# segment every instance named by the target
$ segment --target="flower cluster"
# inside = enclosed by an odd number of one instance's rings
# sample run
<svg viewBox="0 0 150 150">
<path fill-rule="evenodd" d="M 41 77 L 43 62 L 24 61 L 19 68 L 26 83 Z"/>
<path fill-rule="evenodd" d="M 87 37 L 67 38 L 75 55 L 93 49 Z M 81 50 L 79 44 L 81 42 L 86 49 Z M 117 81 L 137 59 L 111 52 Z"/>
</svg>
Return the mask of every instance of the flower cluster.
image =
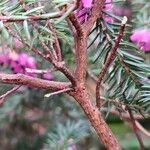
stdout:
<svg viewBox="0 0 150 150">
<path fill-rule="evenodd" d="M 132 34 L 130 38 L 132 42 L 136 43 L 139 49 L 146 52 L 150 52 L 150 30 L 144 29 L 137 29 L 139 30 L 135 30 Z"/>
<path fill-rule="evenodd" d="M 87 21 L 89 16 L 90 16 L 92 5 L 93 0 L 81 0 L 80 5 L 76 12 L 77 17 L 78 17 L 81 24 Z M 112 0 L 106 0 L 105 3 L 103 10 L 106 11 L 112 11 L 113 7 L 112 2 Z M 104 20 L 107 22 L 108 22 L 112 23 L 113 21 L 112 17 L 111 17 L 107 15 L 103 15 Z"/>
<path fill-rule="evenodd" d="M 26 69 L 26 68 L 33 69 L 37 69 L 37 63 L 34 57 L 27 55 L 29 54 L 23 53 L 10 52 L 8 53 L 4 53 L 0 54 L 0 65 L 3 66 L 9 66 L 11 69 L 13 73 L 18 74 L 16 73 L 20 73 L 30 76 L 35 77 L 38 75 L 31 73 L 27 72 Z M 48 80 L 52 80 L 53 78 L 52 74 L 50 73 L 44 73 L 43 75 L 42 73 L 42 78 Z"/>
<path fill-rule="evenodd" d="M 33 76 L 35 75 L 33 74 L 31 74 L 25 71 L 27 70 L 24 69 L 28 68 L 32 69 L 36 69 L 37 67 L 37 63 L 35 59 L 33 59 L 35 58 L 28 55 L 25 53 L 19 53 L 21 54 L 14 53 L 10 53 L 9 57 L 10 59 L 10 66 L 11 68 L 14 73 L 22 73 L 26 75 Z"/>
</svg>

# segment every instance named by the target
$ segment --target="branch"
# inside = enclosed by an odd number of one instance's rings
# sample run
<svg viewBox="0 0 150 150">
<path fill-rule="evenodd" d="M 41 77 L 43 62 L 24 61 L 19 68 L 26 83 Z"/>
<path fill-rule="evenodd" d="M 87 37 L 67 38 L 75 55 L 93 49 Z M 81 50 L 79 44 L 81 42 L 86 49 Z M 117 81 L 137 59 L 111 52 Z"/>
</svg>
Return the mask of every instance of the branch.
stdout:
<svg viewBox="0 0 150 150">
<path fill-rule="evenodd" d="M 69 24 L 73 30 L 74 37 L 75 41 L 75 50 L 76 62 L 76 66 L 75 75 L 77 79 L 80 83 L 85 83 L 86 72 L 87 64 L 87 38 L 90 31 L 97 19 L 100 18 L 101 14 L 102 6 L 103 8 L 104 1 L 100 0 L 95 0 L 94 3 L 93 7 L 91 11 L 91 15 L 88 20 L 88 21 L 81 25 L 74 13 L 70 14 L 68 18 L 71 23 L 71 25 L 69 22 Z M 79 3 L 79 1 L 76 2 Z"/>
<path fill-rule="evenodd" d="M 143 150 L 144 150 L 144 144 L 140 135 L 138 131 L 138 126 L 137 128 L 136 120 L 135 120 L 133 115 L 130 109 L 131 108 L 127 108 L 128 111 L 131 119 L 130 120 L 132 124 L 133 130 L 135 134 L 140 145 L 140 149 Z"/>
<path fill-rule="evenodd" d="M 47 13 L 45 14 L 33 16 L 26 16 L 20 15 L 16 16 L 18 15 L 12 16 L 14 15 L 10 16 L 0 16 L 0 21 L 7 22 L 15 22 L 27 20 L 32 21 L 42 20 L 46 20 L 60 17 L 61 15 L 62 17 L 63 12 L 61 11 L 59 12 Z"/>
<path fill-rule="evenodd" d="M 27 73 L 38 74 L 51 73 L 55 71 L 57 70 L 54 68 L 44 70 L 46 69 L 42 70 L 36 69 L 26 68 L 25 68 L 25 70 Z"/>
<path fill-rule="evenodd" d="M 55 91 L 60 90 L 67 88 L 69 88 L 71 85 L 71 83 L 67 82 L 63 82 L 49 81 L 33 77 L 28 76 L 23 74 L 8 74 L 0 73 L 0 83 L 13 84 L 21 85 L 25 85 L 30 87 L 42 89 L 46 89 Z"/>
<path fill-rule="evenodd" d="M 96 88 L 96 105 L 98 108 L 101 106 L 100 102 L 101 104 L 100 94 L 101 96 L 100 91 L 100 87 L 104 77 L 105 77 L 105 75 L 109 67 L 113 61 L 116 56 L 116 53 L 119 46 L 119 44 L 123 36 L 124 28 L 125 30 L 125 25 L 127 21 L 127 17 L 124 17 L 123 21 L 122 22 L 122 23 L 118 36 L 114 45 L 112 49 L 109 53 L 106 59 L 106 61 L 102 69 L 98 78 L 98 80 Z"/>
<path fill-rule="evenodd" d="M 102 111 L 112 113 L 110 114 L 115 115 L 122 118 L 122 119 L 126 121 L 130 121 L 131 119 L 129 113 L 125 112 L 121 112 L 121 114 L 118 110 L 114 109 L 110 109 L 110 110 L 106 108 L 107 109 L 103 108 Z M 143 116 L 139 114 L 135 114 L 134 117 L 134 119 L 139 120 L 141 120 L 145 118 Z M 145 116 L 148 118 L 149 118 L 149 115 Z"/>
<path fill-rule="evenodd" d="M 81 83 L 85 83 L 86 72 L 87 64 L 87 36 L 86 37 L 83 29 L 80 23 L 74 13 L 73 13 L 71 14 L 70 14 L 68 18 L 69 26 L 71 26 L 71 30 L 72 28 L 75 44 L 75 57 L 76 63 L 75 76 L 78 82 Z"/>
<path fill-rule="evenodd" d="M 80 23 L 78 19 L 75 14 L 76 13 L 71 13 L 68 18 L 70 19 L 68 20 L 72 23 L 72 27 L 73 25 L 75 29 L 77 34 L 76 36 L 82 36 L 84 33 L 83 29 L 84 31 L 85 29 L 84 30 Z"/>
<path fill-rule="evenodd" d="M 54 56 L 53 53 L 52 54 L 49 48 L 48 48 L 44 42 L 40 41 L 40 42 L 42 46 L 48 53 L 47 55 L 43 54 L 41 51 L 34 47 L 33 46 L 31 47 L 27 42 L 23 41 L 21 41 L 17 36 L 16 37 L 14 33 L 11 33 L 13 32 L 9 29 L 10 32 L 12 36 L 16 38 L 28 47 L 36 54 L 40 56 L 44 59 L 52 63 L 56 69 L 57 69 L 63 73 L 71 82 L 74 87 L 76 84 L 76 80 L 73 75 L 68 68 L 65 67 L 62 62 L 57 62 L 57 61 Z"/>
<path fill-rule="evenodd" d="M 49 51 L 49 54 L 47 54 L 46 58 L 50 60 L 49 61 L 53 64 L 53 66 L 64 74 L 71 82 L 73 86 L 76 86 L 76 80 L 74 76 L 68 68 L 64 66 L 63 62 L 59 62 L 55 59 L 53 55 L 50 51 L 46 44 L 45 43 L 41 41 L 41 44 L 46 51 Z"/>
<path fill-rule="evenodd" d="M 96 131 L 97 134 L 106 148 L 108 150 L 121 150 L 121 148 L 117 140 L 103 118 L 102 115 L 96 107 L 92 105 L 90 97 L 88 92 L 85 88 L 80 86 L 75 89 L 75 91 L 69 93 L 70 95 L 74 97 L 76 101 L 77 101 L 84 111 L 87 116 L 88 120 L 90 121 L 92 126 L 93 126 Z"/>
<path fill-rule="evenodd" d="M 49 20 L 48 22 L 48 26 L 51 30 L 53 32 L 54 40 L 55 48 L 57 57 L 57 61 L 60 62 L 62 61 L 62 51 L 60 47 L 59 41 L 57 36 L 56 31 L 50 22 Z"/>
<path fill-rule="evenodd" d="M 150 138 L 150 132 L 148 131 L 136 120 L 135 122 L 138 129 L 138 130 L 148 137 Z"/>
</svg>

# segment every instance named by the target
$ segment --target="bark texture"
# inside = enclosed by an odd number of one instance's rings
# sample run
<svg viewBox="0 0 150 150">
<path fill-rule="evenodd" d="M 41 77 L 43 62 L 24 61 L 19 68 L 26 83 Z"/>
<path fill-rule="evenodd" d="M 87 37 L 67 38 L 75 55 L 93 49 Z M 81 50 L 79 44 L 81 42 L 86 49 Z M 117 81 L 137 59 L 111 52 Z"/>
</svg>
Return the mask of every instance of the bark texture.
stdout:
<svg viewBox="0 0 150 150">
<path fill-rule="evenodd" d="M 90 100 L 89 94 L 85 88 L 86 87 L 79 86 L 81 87 L 77 87 L 75 92 L 71 93 L 70 95 L 74 97 L 76 101 L 77 101 L 84 111 L 88 119 L 95 130 L 98 136 L 104 145 L 107 149 L 108 150 L 121 150 L 121 148 L 116 138 L 113 134 L 109 127 L 103 118 L 100 112 L 97 108 L 98 107 L 93 106 Z"/>
</svg>

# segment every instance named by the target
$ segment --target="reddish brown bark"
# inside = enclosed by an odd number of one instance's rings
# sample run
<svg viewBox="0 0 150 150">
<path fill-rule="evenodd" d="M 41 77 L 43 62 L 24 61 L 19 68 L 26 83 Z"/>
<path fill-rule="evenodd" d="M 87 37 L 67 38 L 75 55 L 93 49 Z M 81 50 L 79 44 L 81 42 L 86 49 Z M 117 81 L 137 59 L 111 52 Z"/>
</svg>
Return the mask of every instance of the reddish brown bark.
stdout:
<svg viewBox="0 0 150 150">
<path fill-rule="evenodd" d="M 103 0 L 95 0 L 94 3 L 90 18 L 89 19 L 85 24 L 81 25 L 76 17 L 73 13 L 69 16 L 69 20 L 71 23 L 71 27 L 73 30 L 73 34 L 75 42 L 75 51 L 76 67 L 75 71 L 76 85 L 72 88 L 74 88 L 74 92 L 69 92 L 70 95 L 74 97 L 74 98 L 80 105 L 84 111 L 88 118 L 91 124 L 94 128 L 97 134 L 102 142 L 108 150 L 120 150 L 121 148 L 115 137 L 106 123 L 96 106 L 93 106 L 90 100 L 89 94 L 87 90 L 85 85 L 86 81 L 87 63 L 87 43 L 88 35 L 91 29 L 96 21 L 100 16 L 101 15 L 100 10 L 102 10 L 102 9 L 104 2 Z"/>
<path fill-rule="evenodd" d="M 71 85 L 71 83 L 63 82 L 49 81 L 33 77 L 28 76 L 23 74 L 10 74 L 0 73 L 0 83 L 11 84 L 23 85 L 27 85 L 27 86 L 41 89 L 45 89 L 57 91 L 57 90 L 61 90 L 67 88 Z"/>
<path fill-rule="evenodd" d="M 80 105 L 84 111 L 88 119 L 95 130 L 98 136 L 101 140 L 104 145 L 107 149 L 108 150 L 121 150 L 121 148 L 117 140 L 111 131 L 108 125 L 107 125 L 100 112 L 95 106 L 93 106 L 90 100 L 89 94 L 85 88 L 86 87 L 79 86 L 81 87 L 77 87 L 75 92 L 69 94 L 75 98 L 75 99 Z"/>
</svg>

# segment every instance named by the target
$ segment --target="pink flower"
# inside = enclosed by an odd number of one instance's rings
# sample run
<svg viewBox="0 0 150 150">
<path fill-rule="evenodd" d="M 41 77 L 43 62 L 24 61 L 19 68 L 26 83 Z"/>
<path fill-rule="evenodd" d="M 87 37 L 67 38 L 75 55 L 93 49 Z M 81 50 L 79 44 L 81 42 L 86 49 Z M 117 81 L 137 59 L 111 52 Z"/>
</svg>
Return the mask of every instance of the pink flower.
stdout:
<svg viewBox="0 0 150 150">
<path fill-rule="evenodd" d="M 91 8 L 92 6 L 92 1 L 94 0 L 81 0 L 82 2 L 83 7 L 86 8 Z"/>
<path fill-rule="evenodd" d="M 139 48 L 143 51 L 150 51 L 150 30 L 142 29 L 138 29 L 140 30 L 135 30 L 132 34 L 130 38 L 132 42 L 136 43 Z"/>
<path fill-rule="evenodd" d="M 26 65 L 27 68 L 36 69 L 37 67 L 37 63 L 34 57 L 28 57 L 27 62 L 27 67 Z"/>
<path fill-rule="evenodd" d="M 21 66 L 26 67 L 28 59 L 29 56 L 25 53 L 21 53 L 20 55 L 19 53 L 18 61 Z"/>
<path fill-rule="evenodd" d="M 21 66 L 16 63 L 16 66 L 15 63 L 13 63 L 13 66 L 11 68 L 14 73 L 20 73 L 24 74 L 24 70 Z"/>
<path fill-rule="evenodd" d="M 81 0 L 80 5 L 76 12 L 76 14 L 81 24 L 87 21 L 90 14 L 90 9 L 92 8 L 92 4 L 93 0 Z"/>
<path fill-rule="evenodd" d="M 90 16 L 90 12 L 92 7 L 92 4 L 93 0 L 81 0 L 80 6 L 79 7 L 76 12 L 76 14 L 81 24 L 87 21 L 89 16 Z M 108 11 L 112 11 L 113 7 L 112 2 L 112 0 L 106 0 L 105 3 L 104 8 L 103 6 L 103 10 Z M 113 18 L 107 15 L 103 15 L 104 20 L 107 22 L 111 23 L 113 22 Z"/>
<path fill-rule="evenodd" d="M 27 73 L 25 70 L 26 68 L 35 69 L 37 68 L 37 63 L 35 59 L 33 58 L 35 57 L 32 57 L 25 53 L 21 53 L 19 54 L 14 52 L 9 54 L 10 62 L 10 66 L 13 72 L 16 73 L 21 73 L 25 74 L 29 76 L 36 76 L 35 74 Z"/>
<path fill-rule="evenodd" d="M 54 77 L 53 76 L 51 73 L 44 73 L 42 76 L 43 79 L 49 80 L 53 80 Z"/>
</svg>

